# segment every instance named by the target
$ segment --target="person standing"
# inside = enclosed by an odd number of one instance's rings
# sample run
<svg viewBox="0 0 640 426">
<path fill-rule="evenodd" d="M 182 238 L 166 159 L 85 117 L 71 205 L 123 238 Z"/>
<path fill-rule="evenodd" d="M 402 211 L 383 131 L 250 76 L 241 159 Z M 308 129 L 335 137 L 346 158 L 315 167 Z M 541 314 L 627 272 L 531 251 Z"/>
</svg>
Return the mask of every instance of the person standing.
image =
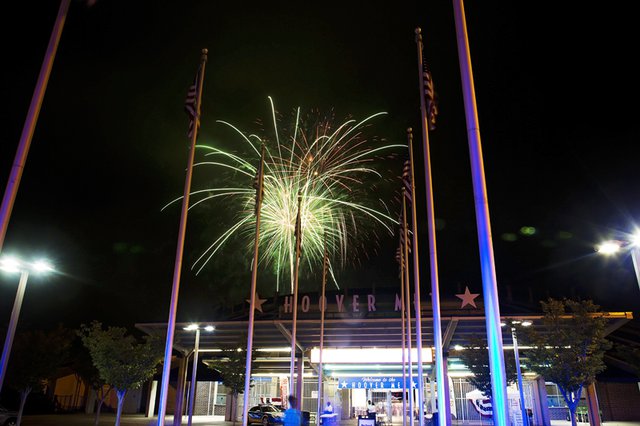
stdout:
<svg viewBox="0 0 640 426">
<path fill-rule="evenodd" d="M 371 400 L 368 400 L 367 406 L 368 418 L 376 419 L 376 407 L 372 402 Z"/>
<path fill-rule="evenodd" d="M 332 414 L 333 412 L 333 406 L 332 406 L 330 401 L 327 401 L 326 406 L 324 412 L 328 414 Z"/>
<path fill-rule="evenodd" d="M 302 426 L 302 418 L 300 410 L 297 407 L 297 399 L 293 394 L 288 397 L 289 404 L 288 408 L 284 411 L 284 426 Z"/>
</svg>

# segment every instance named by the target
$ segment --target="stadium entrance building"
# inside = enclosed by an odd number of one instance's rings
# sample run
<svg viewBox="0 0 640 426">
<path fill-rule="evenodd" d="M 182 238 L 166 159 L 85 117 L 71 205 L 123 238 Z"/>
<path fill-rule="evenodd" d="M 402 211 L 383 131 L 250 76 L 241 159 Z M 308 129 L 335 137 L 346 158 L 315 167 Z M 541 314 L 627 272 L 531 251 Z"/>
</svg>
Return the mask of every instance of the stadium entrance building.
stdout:
<svg viewBox="0 0 640 426">
<path fill-rule="evenodd" d="M 414 414 L 418 412 L 418 374 L 414 315 L 412 315 L 412 374 L 406 371 L 403 379 L 402 356 L 402 325 L 400 295 L 393 293 L 370 294 L 370 291 L 330 294 L 324 303 L 316 294 L 299 295 L 296 331 L 296 392 L 302 401 L 302 409 L 311 413 L 312 420 L 317 415 L 321 307 L 325 307 L 322 363 L 323 405 L 329 400 L 341 419 L 356 418 L 367 413 L 367 401 L 371 400 L 376 407 L 379 423 L 402 423 L 403 404 L 413 405 Z M 484 310 L 480 296 L 466 289 L 456 300 L 441 300 L 441 323 L 446 366 L 447 386 L 453 422 L 458 424 L 475 422 L 491 418 L 491 403 L 466 380 L 471 374 L 454 354 L 476 337 L 486 336 Z M 293 392 L 289 382 L 291 357 L 292 295 L 269 299 L 257 297 L 253 339 L 255 358 L 251 373 L 252 386 L 249 398 L 250 407 L 261 403 L 286 404 L 287 396 Z M 555 385 L 532 373 L 523 372 L 523 393 L 528 420 L 523 422 L 520 406 L 520 393 L 515 385 L 507 389 L 511 425 L 550 425 L 550 420 L 565 419 L 568 412 Z M 223 321 L 200 322 L 215 327 L 211 333 L 202 332 L 199 337 L 199 361 L 207 365 L 220 359 L 222 348 L 246 346 L 248 303 L 245 315 Z M 436 410 L 436 394 L 438 390 L 433 362 L 433 324 L 430 303 L 423 303 L 422 314 L 423 410 L 428 414 Z M 197 378 L 194 415 L 224 415 L 229 418 L 231 401 L 222 383 Z M 189 323 L 177 323 L 174 337 L 174 353 L 178 355 L 179 373 L 175 382 L 170 384 L 177 394 L 187 396 L 189 363 L 195 347 L 195 333 L 186 329 Z M 529 322 L 533 328 L 541 325 L 542 314 L 518 314 L 501 306 L 503 320 Z M 632 319 L 630 312 L 603 312 L 608 321 L 607 333 L 611 333 Z M 166 323 L 136 324 L 137 328 L 147 333 L 166 333 Z M 153 416 L 159 392 L 156 381 L 150 387 L 147 415 Z M 595 386 L 590 386 L 585 393 L 585 411 L 598 407 Z M 503 341 L 505 350 L 514 350 L 510 328 L 504 326 Z M 185 412 L 183 398 L 175 397 L 177 411 Z M 586 416 L 592 424 L 599 425 L 599 415 Z M 237 420 L 241 420 L 244 407 L 237 408 Z M 242 404 L 242 396 L 236 403 Z"/>
</svg>

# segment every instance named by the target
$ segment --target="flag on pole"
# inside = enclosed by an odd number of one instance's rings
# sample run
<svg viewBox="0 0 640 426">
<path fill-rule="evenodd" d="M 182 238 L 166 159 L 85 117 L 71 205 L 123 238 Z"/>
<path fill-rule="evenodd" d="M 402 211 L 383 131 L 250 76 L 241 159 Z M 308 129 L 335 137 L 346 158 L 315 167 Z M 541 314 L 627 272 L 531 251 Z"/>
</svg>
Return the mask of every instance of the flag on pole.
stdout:
<svg viewBox="0 0 640 426">
<path fill-rule="evenodd" d="M 406 197 L 408 202 L 411 203 L 412 201 L 411 173 L 411 166 L 409 160 L 405 160 L 402 173 L 403 189 L 404 196 Z"/>
<path fill-rule="evenodd" d="M 411 239 L 411 232 L 408 228 L 410 227 L 407 223 L 407 230 L 408 238 L 406 244 L 408 252 L 409 253 L 411 253 L 411 244 L 412 246 Z M 403 230 L 404 229 L 401 229 L 400 238 L 400 243 L 404 248 L 405 242 L 405 234 Z"/>
<path fill-rule="evenodd" d="M 200 74 L 203 66 L 200 66 L 195 76 L 193 84 L 189 87 L 185 101 L 184 109 L 189 117 L 189 126 L 187 134 L 189 138 L 193 138 L 193 133 L 195 128 L 200 126 L 199 111 L 196 111 L 197 107 L 198 86 L 200 79 Z"/>
<path fill-rule="evenodd" d="M 262 147 L 260 161 L 254 178 L 253 187 L 256 191 L 255 205 L 254 210 L 257 217 L 259 206 L 262 202 L 264 195 L 264 154 L 265 150 L 263 145 Z"/>
<path fill-rule="evenodd" d="M 410 234 L 408 219 L 404 217 L 406 209 L 404 207 L 399 219 L 400 225 L 399 233 L 400 235 L 399 243 L 400 243 L 396 256 L 396 260 L 403 266 L 404 256 L 404 248 L 406 244 L 408 253 L 411 253 L 411 237 L 405 243 L 405 226 L 407 229 L 407 234 Z M 411 165 L 409 159 L 404 161 L 402 175 L 402 191 L 404 199 L 403 203 L 412 203 L 411 169 Z"/>
<path fill-rule="evenodd" d="M 404 250 L 403 248 L 400 244 L 398 248 L 397 247 L 395 258 L 399 265 L 399 276 L 401 277 L 403 276 L 404 268 Z"/>
<path fill-rule="evenodd" d="M 298 210 L 296 218 L 295 230 L 296 246 L 296 252 L 298 256 L 301 252 L 301 242 L 302 238 L 301 221 L 301 204 L 302 196 L 298 194 Z"/>
<path fill-rule="evenodd" d="M 429 130 L 435 130 L 436 119 L 438 112 L 436 97 L 432 76 L 426 65 L 427 64 L 423 64 L 423 76 L 424 94 L 426 102 L 427 115 L 427 119 L 429 126 Z"/>
</svg>

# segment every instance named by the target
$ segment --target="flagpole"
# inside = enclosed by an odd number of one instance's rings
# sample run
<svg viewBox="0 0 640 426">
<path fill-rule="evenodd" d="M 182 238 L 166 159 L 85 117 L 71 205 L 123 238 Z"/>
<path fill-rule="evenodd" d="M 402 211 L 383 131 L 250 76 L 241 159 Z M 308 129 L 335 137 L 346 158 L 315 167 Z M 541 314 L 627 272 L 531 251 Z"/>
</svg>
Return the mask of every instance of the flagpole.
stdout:
<svg viewBox="0 0 640 426">
<path fill-rule="evenodd" d="M 401 244 L 399 247 L 400 263 L 401 298 L 402 343 L 402 367 L 403 387 L 402 412 L 403 426 L 406 426 L 406 360 L 407 356 L 406 352 L 405 317 L 405 302 L 404 275 L 405 265 L 404 248 Z M 401 230 L 404 234 L 404 226 Z"/>
<path fill-rule="evenodd" d="M 157 426 L 164 426 L 165 419 L 168 388 L 170 373 L 177 307 L 183 254 L 191 183 L 196 140 L 199 128 L 201 99 L 204 77 L 205 66 L 207 59 L 207 49 L 202 49 L 201 63 L 200 67 L 195 112 L 196 110 L 194 128 L 191 137 L 191 143 L 188 158 L 188 164 L 185 182 L 176 256 L 174 270 L 174 274 L 170 305 L 164 359 L 160 398 L 158 408 L 158 417 Z"/>
<path fill-rule="evenodd" d="M 62 0 L 58 12 L 54 26 L 40 71 L 23 128 L 18 147 L 0 209 L 0 253 L 2 250 L 4 241 L 13 207 L 28 153 L 41 107 L 58 46 L 67 16 L 70 0 Z"/>
<path fill-rule="evenodd" d="M 318 398 L 316 422 L 318 426 L 320 425 L 320 415 L 322 407 L 323 387 L 323 352 L 324 330 L 324 325 L 326 305 L 326 285 L 328 261 L 328 253 L 326 243 L 326 235 L 325 237 L 322 279 L 321 302 L 321 322 L 320 333 L 319 352 L 318 375 Z"/>
<path fill-rule="evenodd" d="M 263 143 L 261 149 L 260 164 L 258 170 L 258 184 L 256 190 L 256 205 L 255 209 L 256 219 L 256 224 L 254 246 L 254 251 L 252 265 L 252 277 L 250 293 L 250 305 L 246 354 L 245 381 L 244 385 L 243 406 L 244 408 L 242 426 L 247 426 L 248 422 L 247 413 L 248 412 L 251 371 L 251 360 L 254 326 L 256 289 L 257 285 L 257 276 L 259 249 L 260 226 L 261 216 L 261 208 L 263 196 L 264 170 L 264 163 L 265 147 Z"/>
<path fill-rule="evenodd" d="M 404 270 L 405 295 L 406 317 L 407 326 L 406 328 L 408 356 L 408 372 L 410 384 L 409 388 L 409 407 L 410 411 L 409 418 L 412 426 L 414 422 L 413 417 L 413 379 L 412 356 L 411 325 L 411 303 L 409 275 L 408 260 L 408 240 L 407 217 L 406 198 L 407 189 L 403 187 L 403 208 L 402 212 L 404 243 L 404 258 L 407 259 L 407 266 Z"/>
<path fill-rule="evenodd" d="M 292 305 L 293 312 L 292 319 L 291 355 L 290 368 L 290 394 L 293 394 L 294 386 L 294 373 L 295 369 L 296 347 L 297 317 L 297 303 L 298 295 L 299 269 L 301 245 L 302 234 L 301 225 L 301 208 L 302 196 L 299 192 L 298 197 L 298 209 L 296 219 L 296 229 L 295 233 L 296 239 L 295 267 L 294 274 L 294 291 Z"/>
<path fill-rule="evenodd" d="M 420 98 L 422 119 L 423 152 L 424 160 L 427 216 L 430 257 L 430 274 L 434 340 L 435 352 L 436 378 L 439 390 L 437 394 L 438 406 L 438 421 L 440 426 L 451 426 L 451 409 L 448 400 L 448 380 L 445 374 L 441 322 L 439 287 L 437 252 L 435 228 L 435 214 L 429 142 L 429 125 L 432 118 L 427 116 L 427 108 L 425 96 L 424 66 L 422 37 L 420 28 L 415 28 L 417 47 L 419 75 L 421 94 Z M 431 102 L 436 102 L 432 98 Z"/>
<path fill-rule="evenodd" d="M 419 262 L 417 232 L 417 224 L 414 175 L 414 164 L 412 142 L 412 128 L 407 129 L 409 149 L 410 163 L 410 180 L 412 218 L 412 245 L 413 260 L 415 303 L 415 308 L 416 312 L 415 316 L 416 326 L 416 341 L 418 364 L 419 414 L 420 425 L 424 425 L 423 382 L 422 347 L 421 315 Z"/>
<path fill-rule="evenodd" d="M 506 382 L 499 302 L 496 277 L 494 256 L 491 235 L 491 229 L 479 127 L 472 69 L 464 9 L 462 0 L 454 0 L 453 3 L 457 42 L 468 136 L 474 193 L 480 259 L 482 276 L 485 311 L 485 317 L 491 376 L 492 392 L 493 418 L 495 426 L 507 426 L 509 422 Z"/>
</svg>

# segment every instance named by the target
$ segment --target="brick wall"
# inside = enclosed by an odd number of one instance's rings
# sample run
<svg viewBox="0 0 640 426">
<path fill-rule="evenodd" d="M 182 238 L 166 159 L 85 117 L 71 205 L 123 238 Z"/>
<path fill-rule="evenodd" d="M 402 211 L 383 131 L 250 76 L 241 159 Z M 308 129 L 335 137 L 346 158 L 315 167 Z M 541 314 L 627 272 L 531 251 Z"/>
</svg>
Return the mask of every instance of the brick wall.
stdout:
<svg viewBox="0 0 640 426">
<path fill-rule="evenodd" d="M 599 382 L 596 384 L 599 407 L 602 413 L 602 421 L 636 421 L 640 420 L 640 391 L 639 384 L 635 382 L 626 383 L 622 382 L 618 383 L 614 382 Z"/>
</svg>

